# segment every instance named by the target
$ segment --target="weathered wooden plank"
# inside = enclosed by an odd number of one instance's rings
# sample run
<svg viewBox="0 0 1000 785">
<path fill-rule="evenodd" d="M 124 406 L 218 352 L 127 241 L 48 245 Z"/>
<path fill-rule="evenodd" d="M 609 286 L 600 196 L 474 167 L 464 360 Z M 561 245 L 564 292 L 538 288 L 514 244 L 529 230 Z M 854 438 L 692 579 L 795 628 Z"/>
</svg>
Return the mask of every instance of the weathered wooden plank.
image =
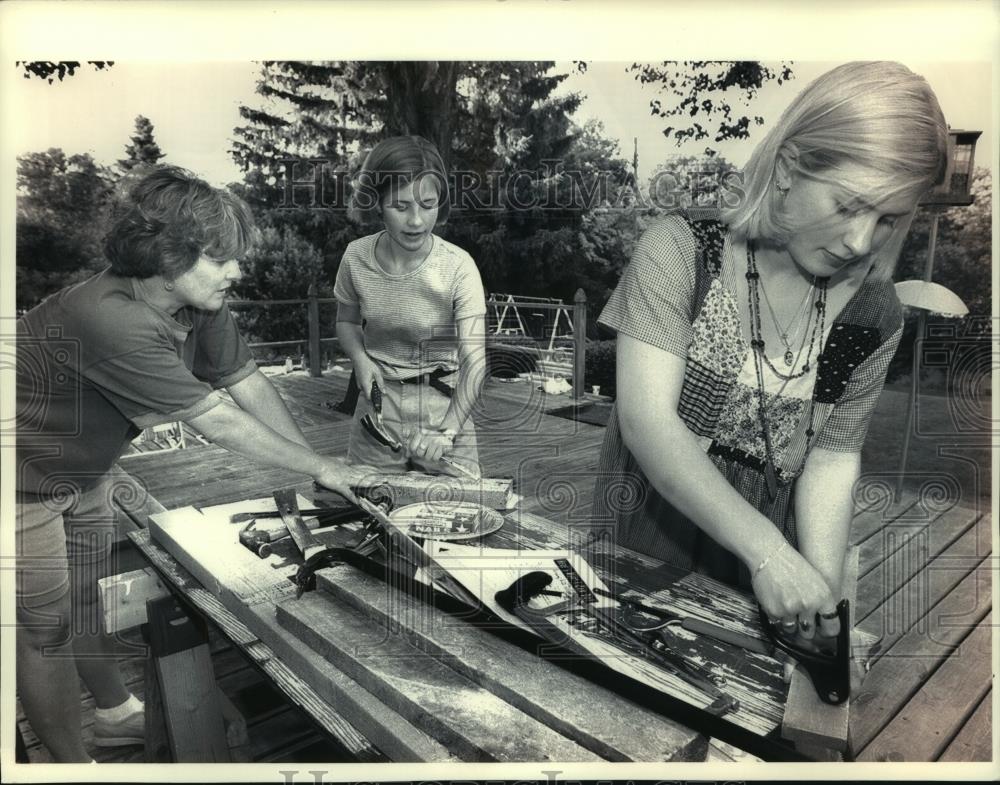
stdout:
<svg viewBox="0 0 1000 785">
<path fill-rule="evenodd" d="M 511 479 L 491 478 L 474 479 L 414 473 L 376 473 L 364 478 L 354 489 L 356 493 L 369 493 L 375 491 L 388 494 L 394 508 L 413 503 L 437 500 L 471 502 L 498 510 L 509 509 L 512 505 L 512 483 Z M 341 501 L 340 495 L 315 489 L 312 496 L 319 501 Z"/>
<path fill-rule="evenodd" d="M 950 656 L 919 689 L 903 708 L 863 751 L 858 759 L 864 761 L 934 761 L 947 745 L 954 728 L 960 727 L 966 718 L 971 715 L 989 690 L 992 673 L 991 640 L 992 636 L 991 615 L 988 615 L 965 639 Z"/>
<path fill-rule="evenodd" d="M 608 760 L 632 761 L 695 760 L 704 754 L 704 739 L 698 734 L 563 669 L 553 667 L 535 655 L 494 635 L 472 634 L 468 624 L 352 568 L 344 565 L 319 573 L 317 587 L 329 593 L 335 602 L 350 604 L 384 629 L 397 629 L 422 652 L 442 659 L 451 667 L 538 720 Z"/>
<path fill-rule="evenodd" d="M 994 760 L 992 715 L 992 691 L 989 690 L 978 706 L 946 748 L 938 760 L 942 762 L 989 762 Z"/>
<path fill-rule="evenodd" d="M 262 561 L 236 542 L 235 527 L 216 517 L 188 509 L 184 514 L 166 513 L 152 517 L 149 530 L 193 577 L 217 588 L 200 599 L 217 603 L 208 613 L 210 619 L 224 618 L 217 606 L 224 607 L 261 642 L 245 646 L 248 655 L 273 678 L 290 698 L 308 710 L 346 747 L 360 757 L 376 755 L 371 745 L 394 760 L 439 761 L 452 759 L 446 748 L 383 704 L 360 685 L 298 641 L 290 640 L 274 619 L 275 599 L 293 597 L 294 589 L 287 577 L 296 570 L 293 563 L 284 564 L 277 553 Z M 150 541 L 142 550 L 149 555 Z M 211 541 L 212 547 L 205 548 L 206 541 Z"/>
<path fill-rule="evenodd" d="M 375 624 L 355 610 L 315 593 L 308 593 L 301 598 L 280 602 L 276 609 L 278 622 L 397 711 L 448 746 L 461 759 L 475 761 L 594 761 L 599 757 L 539 722 L 436 659 L 422 654 L 394 630 Z"/>
<path fill-rule="evenodd" d="M 565 525 L 520 509 L 507 515 L 503 529 L 491 536 L 508 548 L 551 549 L 573 547 L 582 553 L 609 588 L 626 593 L 644 602 L 682 615 L 713 622 L 754 637 L 763 635 L 757 626 L 756 607 L 751 598 L 724 585 L 697 575 L 684 576 L 658 560 L 621 547 L 612 547 L 610 540 L 599 538 L 605 528 L 584 523 Z M 778 660 L 682 630 L 675 630 L 671 641 L 676 651 L 694 664 L 708 667 L 727 682 L 724 690 L 740 701 L 741 711 L 726 717 L 727 721 L 763 736 L 780 726 L 786 688 L 782 678 L 782 667 Z"/>
<path fill-rule="evenodd" d="M 933 605 L 943 598 L 969 574 L 989 551 L 991 524 L 988 516 L 984 516 L 942 552 L 911 573 L 907 568 L 923 558 L 908 558 L 905 553 L 898 553 L 895 564 L 883 565 L 862 578 L 858 586 L 858 607 L 871 609 L 859 623 L 860 627 L 881 639 L 880 652 L 872 661 L 890 650 L 893 644 L 923 619 Z M 916 555 L 925 554 L 928 549 L 915 547 Z"/>
<path fill-rule="evenodd" d="M 815 746 L 842 752 L 847 747 L 850 699 L 836 706 L 823 703 L 817 695 L 811 680 L 801 667 L 796 667 L 791 677 L 782 726 L 782 736 L 796 743 L 796 747 L 805 751 L 807 747 Z M 859 548 L 851 547 L 845 555 L 842 584 L 845 596 L 853 609 L 856 599 L 859 558 Z M 827 757 L 821 750 L 812 749 L 808 751 L 817 756 Z M 851 621 L 853 627 L 853 610 Z"/>
<path fill-rule="evenodd" d="M 146 600 L 166 596 L 168 592 L 153 569 L 149 567 L 99 579 L 98 581 L 105 632 L 109 634 L 135 627 L 146 621 Z"/>
<path fill-rule="evenodd" d="M 785 702 L 786 686 L 782 678 L 783 664 L 771 656 L 717 641 L 709 636 L 675 628 L 671 637 L 674 650 L 694 664 L 706 667 L 725 681 L 724 690 L 740 701 L 741 710 L 724 718 L 728 721 L 764 736 L 780 727 Z M 615 569 L 604 579 L 614 590 L 678 615 L 711 623 L 758 640 L 764 636 L 757 622 L 756 606 L 751 596 L 705 576 L 692 574 L 671 582 L 660 578 L 639 577 L 627 566 Z"/>
<path fill-rule="evenodd" d="M 849 744 L 859 757 L 887 723 L 907 702 L 940 663 L 963 638 L 970 627 L 990 611 L 992 595 L 990 585 L 992 566 L 987 558 L 926 614 L 925 623 L 912 627 L 875 663 L 854 699 Z"/>
<path fill-rule="evenodd" d="M 867 617 L 916 575 L 923 573 L 927 565 L 974 527 L 982 518 L 981 514 L 961 509 L 957 509 L 935 520 L 934 525 L 923 522 L 916 524 L 894 522 L 884 531 L 861 546 L 861 564 L 858 591 L 858 620 L 868 630 Z M 898 609 L 912 615 L 915 607 Z"/>
</svg>

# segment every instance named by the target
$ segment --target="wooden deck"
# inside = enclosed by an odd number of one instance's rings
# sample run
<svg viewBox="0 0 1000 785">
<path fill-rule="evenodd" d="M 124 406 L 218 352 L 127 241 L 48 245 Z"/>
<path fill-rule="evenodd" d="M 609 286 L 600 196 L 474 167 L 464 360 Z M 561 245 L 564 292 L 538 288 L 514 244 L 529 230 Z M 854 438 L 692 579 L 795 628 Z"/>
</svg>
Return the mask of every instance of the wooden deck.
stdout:
<svg viewBox="0 0 1000 785">
<path fill-rule="evenodd" d="M 907 491 L 897 504 L 881 482 L 870 483 L 854 522 L 852 541 L 862 548 L 856 619 L 864 630 L 883 636 L 882 648 L 861 690 L 851 700 L 851 746 L 855 758 L 864 761 L 989 761 L 992 749 L 992 577 L 990 509 L 982 507 L 983 494 L 950 498 Z M 565 395 L 548 399 L 527 382 L 507 384 L 490 380 L 477 419 L 481 459 L 486 475 L 514 477 L 524 510 L 565 522 L 584 521 L 589 513 L 603 428 L 543 413 L 571 403 Z M 256 761 L 337 762 L 350 757 L 268 684 L 247 660 L 215 632 L 212 637 L 213 664 L 221 688 L 247 721 L 251 757 Z M 268 494 L 274 488 L 294 485 L 309 490 L 300 476 L 255 465 L 212 445 L 128 457 L 121 462 L 166 507 L 215 504 Z M 317 450 L 340 455 L 346 451 L 349 420 L 327 406 L 342 400 L 348 376 L 329 372 L 321 379 L 298 373 L 272 378 Z M 141 747 L 92 750 L 101 762 L 142 762 Z M 134 693 L 143 696 L 141 659 L 123 652 L 122 663 Z M 18 719 L 31 762 L 48 760 L 21 714 Z M 120 554 L 119 572 L 141 566 L 126 547 Z M 93 700 L 83 691 L 85 737 L 93 719 Z"/>
</svg>

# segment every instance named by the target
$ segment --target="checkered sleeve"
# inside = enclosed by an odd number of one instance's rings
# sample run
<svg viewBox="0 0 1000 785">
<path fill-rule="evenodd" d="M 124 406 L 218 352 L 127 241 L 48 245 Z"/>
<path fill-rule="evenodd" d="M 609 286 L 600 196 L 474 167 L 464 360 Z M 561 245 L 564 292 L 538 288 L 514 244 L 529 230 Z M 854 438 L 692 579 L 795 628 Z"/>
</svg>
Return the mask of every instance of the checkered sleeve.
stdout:
<svg viewBox="0 0 1000 785">
<path fill-rule="evenodd" d="M 679 216 L 670 216 L 650 227 L 639 240 L 629 265 L 599 318 L 599 322 L 621 333 L 684 358 L 692 339 L 693 303 L 695 287 L 695 247 L 693 235 L 688 225 Z"/>
<path fill-rule="evenodd" d="M 859 366 L 846 385 L 843 394 L 833 408 L 818 437 L 816 446 L 837 452 L 859 452 L 863 446 L 871 418 L 883 388 L 888 367 L 898 347 L 902 334 L 901 324 L 891 336 Z"/>
</svg>

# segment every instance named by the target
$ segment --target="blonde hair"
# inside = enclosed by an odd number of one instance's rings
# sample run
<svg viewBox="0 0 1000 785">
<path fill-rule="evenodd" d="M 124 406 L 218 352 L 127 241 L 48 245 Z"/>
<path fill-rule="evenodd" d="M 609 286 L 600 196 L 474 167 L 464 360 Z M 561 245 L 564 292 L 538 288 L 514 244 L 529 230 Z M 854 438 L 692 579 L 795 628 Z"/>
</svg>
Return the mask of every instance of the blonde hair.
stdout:
<svg viewBox="0 0 1000 785">
<path fill-rule="evenodd" d="M 740 202 L 721 214 L 732 233 L 740 239 L 758 239 L 783 245 L 796 229 L 783 220 L 780 195 L 775 181 L 779 157 L 791 162 L 794 173 L 855 189 L 858 197 L 871 204 L 906 195 L 916 200 L 944 178 L 947 166 L 948 129 L 936 97 L 924 78 L 895 62 L 853 62 L 839 66 L 815 79 L 798 95 L 754 151 L 744 169 Z M 916 209 L 895 223 L 889 239 L 873 253 L 870 275 L 889 279 Z M 859 184 L 839 181 L 837 167 L 852 163 L 872 171 L 878 184 L 859 190 Z"/>
</svg>

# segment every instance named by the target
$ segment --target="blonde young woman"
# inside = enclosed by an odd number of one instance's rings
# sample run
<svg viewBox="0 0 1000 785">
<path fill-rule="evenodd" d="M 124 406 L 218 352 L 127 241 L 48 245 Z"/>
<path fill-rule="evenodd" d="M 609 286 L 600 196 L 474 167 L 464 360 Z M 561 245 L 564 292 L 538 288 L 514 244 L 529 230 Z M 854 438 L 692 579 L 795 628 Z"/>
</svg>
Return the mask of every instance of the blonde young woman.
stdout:
<svg viewBox="0 0 1000 785">
<path fill-rule="evenodd" d="M 678 566 L 752 588 L 765 613 L 804 640 L 838 633 L 836 612 L 862 444 L 902 329 L 901 309 L 890 276 L 921 196 L 945 175 L 947 127 L 935 97 L 924 79 L 897 63 L 862 62 L 843 65 L 819 77 L 797 97 L 755 150 L 743 171 L 742 188 L 724 193 L 721 213 L 671 215 L 650 228 L 639 241 L 631 263 L 599 320 L 618 332 L 618 400 L 603 444 L 594 518 L 615 524 L 619 542 Z"/>
</svg>

